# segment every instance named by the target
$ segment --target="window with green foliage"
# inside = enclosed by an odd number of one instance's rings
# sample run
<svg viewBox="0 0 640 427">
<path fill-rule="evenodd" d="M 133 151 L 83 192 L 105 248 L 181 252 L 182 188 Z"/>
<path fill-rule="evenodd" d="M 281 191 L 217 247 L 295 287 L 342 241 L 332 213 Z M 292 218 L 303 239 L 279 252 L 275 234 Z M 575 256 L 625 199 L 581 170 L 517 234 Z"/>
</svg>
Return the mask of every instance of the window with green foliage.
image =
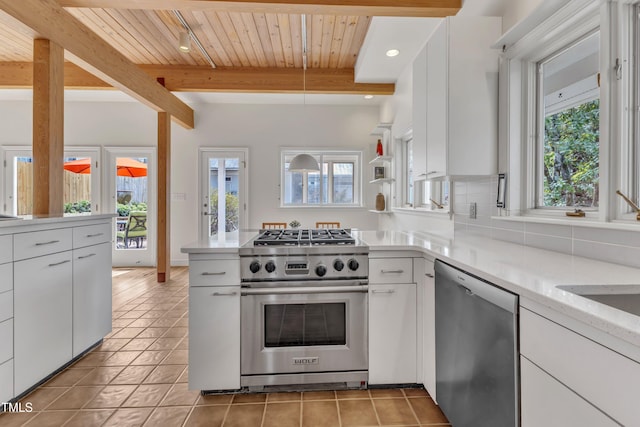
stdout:
<svg viewBox="0 0 640 427">
<path fill-rule="evenodd" d="M 597 209 L 599 196 L 600 107 L 599 92 L 599 33 L 597 32 L 583 38 L 538 64 L 540 107 L 538 158 L 537 208 L 564 208 Z"/>
</svg>

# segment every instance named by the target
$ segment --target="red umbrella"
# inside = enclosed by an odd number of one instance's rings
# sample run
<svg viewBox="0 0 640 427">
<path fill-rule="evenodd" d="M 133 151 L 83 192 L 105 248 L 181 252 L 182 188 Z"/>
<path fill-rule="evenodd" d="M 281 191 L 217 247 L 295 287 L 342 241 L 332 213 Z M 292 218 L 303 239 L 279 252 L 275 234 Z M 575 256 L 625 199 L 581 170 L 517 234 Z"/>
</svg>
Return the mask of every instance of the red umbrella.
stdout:
<svg viewBox="0 0 640 427">
<path fill-rule="evenodd" d="M 116 163 L 118 176 L 133 177 L 142 177 L 147 176 L 147 164 L 141 162 L 130 158 L 124 158 L 118 157 Z M 91 158 L 83 158 L 64 163 L 64 169 L 74 173 L 83 174 L 89 174 L 91 171 Z"/>
</svg>

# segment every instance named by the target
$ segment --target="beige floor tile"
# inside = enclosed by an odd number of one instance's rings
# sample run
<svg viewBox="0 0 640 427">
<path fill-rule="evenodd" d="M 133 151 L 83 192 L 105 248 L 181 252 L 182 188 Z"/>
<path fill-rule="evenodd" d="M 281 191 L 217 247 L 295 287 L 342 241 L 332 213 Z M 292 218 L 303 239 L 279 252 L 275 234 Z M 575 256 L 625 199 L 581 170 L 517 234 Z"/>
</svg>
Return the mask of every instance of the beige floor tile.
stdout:
<svg viewBox="0 0 640 427">
<path fill-rule="evenodd" d="M 114 413 L 106 422 L 102 427 L 135 427 L 142 426 L 150 415 L 153 409 L 151 408 L 122 408 L 115 411 Z"/>
<path fill-rule="evenodd" d="M 369 390 L 337 390 L 336 393 L 338 399 L 370 399 Z"/>
<path fill-rule="evenodd" d="M 409 398 L 408 400 L 417 416 L 421 424 L 437 423 L 448 423 L 448 421 L 440 409 L 430 397 L 422 397 L 420 398 Z"/>
<path fill-rule="evenodd" d="M 330 401 L 305 401 L 302 405 L 302 427 L 332 427 L 339 426 L 338 411 L 337 402 L 329 400 Z"/>
<path fill-rule="evenodd" d="M 184 337 L 176 347 L 175 349 L 178 350 L 188 350 L 189 348 L 189 342 L 188 337 Z"/>
<path fill-rule="evenodd" d="M 170 328 L 176 323 L 178 319 L 176 318 L 171 318 L 163 317 L 158 319 L 150 326 L 155 327 L 165 327 Z"/>
<path fill-rule="evenodd" d="M 168 357 L 161 362 L 163 364 L 184 365 L 188 365 L 188 350 L 172 350 Z"/>
<path fill-rule="evenodd" d="M 301 406 L 302 402 L 279 402 L 267 404 L 264 416 L 262 427 L 300 427 Z"/>
<path fill-rule="evenodd" d="M 228 405 L 220 406 L 198 406 L 193 409 L 184 425 L 186 427 L 220 427 L 230 406 Z"/>
<path fill-rule="evenodd" d="M 104 339 L 102 343 L 95 348 L 95 351 L 118 351 L 127 344 L 131 340 L 128 338 L 110 338 L 108 339 Z"/>
<path fill-rule="evenodd" d="M 154 410 L 144 425 L 150 427 L 181 427 L 192 409 L 189 405 L 188 407 L 173 407 L 161 408 L 159 407 Z"/>
<path fill-rule="evenodd" d="M 103 362 L 103 366 L 127 366 L 141 354 L 141 351 L 119 351 L 111 357 Z"/>
<path fill-rule="evenodd" d="M 95 368 L 88 374 L 81 379 L 77 384 L 80 385 L 105 385 L 110 383 L 123 369 L 120 365 L 115 367 L 99 367 Z"/>
<path fill-rule="evenodd" d="M 175 337 L 182 338 L 188 335 L 188 328 L 184 327 L 172 327 L 162 336 L 165 337 Z"/>
<path fill-rule="evenodd" d="M 109 358 L 115 354 L 115 352 L 99 352 L 91 352 L 76 362 L 72 366 L 73 368 L 86 367 L 92 367 L 103 366 L 103 363 Z"/>
<path fill-rule="evenodd" d="M 147 365 L 143 366 L 135 366 L 131 365 L 124 368 L 117 377 L 112 380 L 110 384 L 141 384 L 146 377 L 152 372 L 155 367 Z"/>
<path fill-rule="evenodd" d="M 76 412 L 74 416 L 63 426 L 65 427 L 87 427 L 100 426 L 116 411 L 113 409 L 102 409 L 98 410 L 83 410 Z"/>
<path fill-rule="evenodd" d="M 112 321 L 112 328 L 117 328 L 120 330 L 130 325 L 136 319 L 124 318 L 114 318 Z M 112 336 L 116 334 L 112 334 L 111 336 Z"/>
<path fill-rule="evenodd" d="M 200 396 L 195 405 L 227 405 L 231 403 L 233 399 L 234 395 L 232 394 L 210 394 L 206 395 Z"/>
<path fill-rule="evenodd" d="M 149 327 L 139 334 L 137 338 L 159 338 L 163 336 L 169 328 L 151 327 Z"/>
<path fill-rule="evenodd" d="M 73 367 L 63 371 L 43 385 L 43 387 L 58 387 L 71 386 L 75 384 L 92 371 L 94 368 L 90 367 L 82 368 L 77 368 Z"/>
<path fill-rule="evenodd" d="M 178 320 L 174 326 L 184 327 L 188 327 L 188 318 L 182 318 Z"/>
<path fill-rule="evenodd" d="M 186 367 L 186 365 L 160 365 L 155 368 L 147 377 L 142 383 L 149 384 L 171 384 L 175 383 L 182 373 Z"/>
<path fill-rule="evenodd" d="M 267 403 L 275 402 L 296 401 L 301 401 L 302 397 L 302 393 L 298 392 L 280 392 L 278 393 L 269 393 L 267 396 Z"/>
<path fill-rule="evenodd" d="M 19 401 L 25 404 L 30 403 L 33 411 L 40 411 L 44 410 L 54 401 L 70 389 L 66 387 L 40 387 Z M 0 425 L 2 425 L 1 421 Z"/>
<path fill-rule="evenodd" d="M 123 347 L 122 350 L 127 351 L 141 351 L 146 350 L 154 341 L 155 343 L 156 338 L 135 338 L 130 340 L 128 344 Z"/>
<path fill-rule="evenodd" d="M 188 372 L 189 370 L 188 365 L 187 367 L 183 373 L 181 375 L 176 382 L 181 383 L 188 383 Z"/>
<path fill-rule="evenodd" d="M 406 399 L 374 399 L 373 402 L 380 421 L 381 425 L 415 425 L 419 423 L 414 414 Z"/>
<path fill-rule="evenodd" d="M 155 321 L 154 319 L 142 318 L 137 318 L 127 326 L 132 327 L 141 327 L 145 328 L 151 326 Z"/>
<path fill-rule="evenodd" d="M 428 397 L 429 393 L 424 389 L 420 388 L 412 388 L 408 389 L 404 389 L 403 391 L 406 397 Z"/>
<path fill-rule="evenodd" d="M 265 404 L 247 404 L 245 405 L 231 405 L 224 422 L 224 427 L 261 427 Z"/>
<path fill-rule="evenodd" d="M 102 390 L 103 386 L 74 386 L 55 400 L 47 409 L 52 410 L 79 409 L 91 400 Z"/>
<path fill-rule="evenodd" d="M 0 413 L 0 424 L 3 427 L 18 427 L 23 425 L 33 418 L 38 414 L 33 412 L 31 413 Z"/>
<path fill-rule="evenodd" d="M 160 311 L 151 310 L 140 316 L 140 318 L 147 319 L 157 319 L 163 316 L 164 313 Z"/>
<path fill-rule="evenodd" d="M 233 404 L 256 403 L 262 403 L 266 401 L 267 393 L 250 393 L 248 394 L 237 394 L 233 396 Z"/>
<path fill-rule="evenodd" d="M 114 408 L 120 407 L 125 400 L 131 395 L 136 388 L 136 385 L 110 385 L 104 387 L 96 396 L 96 397 L 86 404 L 84 408 L 91 409 Z"/>
<path fill-rule="evenodd" d="M 176 337 L 166 338 L 163 337 L 158 339 L 147 349 L 152 350 L 172 350 L 178 345 L 182 338 L 174 338 Z"/>
<path fill-rule="evenodd" d="M 302 392 L 302 400 L 306 401 L 311 400 L 335 400 L 337 394 L 333 391 L 313 391 L 309 392 Z"/>
<path fill-rule="evenodd" d="M 151 384 L 147 385 L 140 385 L 129 397 L 122 406 L 125 407 L 149 407 L 158 405 L 170 388 L 170 385 L 164 384 Z"/>
<path fill-rule="evenodd" d="M 370 389 L 369 391 L 372 398 L 404 398 L 404 392 L 400 389 Z"/>
<path fill-rule="evenodd" d="M 352 400 L 338 400 L 341 421 L 343 427 L 358 426 L 367 426 L 378 425 L 378 423 L 372 402 L 371 400 L 364 400 L 354 399 Z"/>
<path fill-rule="evenodd" d="M 170 352 L 169 350 L 162 350 L 158 351 L 154 350 L 144 350 L 135 360 L 131 362 L 131 365 L 156 365 L 160 363 Z"/>
<path fill-rule="evenodd" d="M 163 400 L 160 405 L 163 406 L 193 406 L 200 396 L 200 392 L 196 390 L 188 390 L 188 385 L 184 383 L 180 383 L 172 386 L 170 390 L 166 396 Z"/>
<path fill-rule="evenodd" d="M 140 316 L 144 314 L 148 310 L 131 310 L 122 315 L 120 318 L 127 318 L 136 319 L 140 318 Z"/>
<path fill-rule="evenodd" d="M 38 413 L 34 418 L 30 420 L 28 424 L 29 426 L 46 427 L 58 427 L 63 425 L 71 418 L 75 415 L 76 411 L 70 410 L 66 410 L 62 411 L 46 411 Z"/>
</svg>

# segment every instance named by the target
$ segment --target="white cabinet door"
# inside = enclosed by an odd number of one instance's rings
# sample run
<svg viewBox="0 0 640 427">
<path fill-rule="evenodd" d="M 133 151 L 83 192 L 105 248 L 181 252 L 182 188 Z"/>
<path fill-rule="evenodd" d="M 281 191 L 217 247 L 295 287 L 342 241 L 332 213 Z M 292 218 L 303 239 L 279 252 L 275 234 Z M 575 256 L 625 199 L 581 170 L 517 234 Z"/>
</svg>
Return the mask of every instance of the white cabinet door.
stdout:
<svg viewBox="0 0 640 427">
<path fill-rule="evenodd" d="M 111 331 L 112 309 L 111 262 L 111 246 L 109 242 L 74 250 L 73 256 L 73 356 L 75 357 L 100 340 Z"/>
<path fill-rule="evenodd" d="M 427 86 L 427 49 L 426 46 L 418 53 L 413 63 L 412 74 L 412 125 L 413 150 L 413 180 L 425 179 L 426 175 L 427 145 L 427 101 L 428 97 Z"/>
<path fill-rule="evenodd" d="M 427 142 L 426 149 L 426 173 L 427 178 L 447 175 L 448 109 L 448 46 L 447 21 L 443 21 L 435 31 L 429 40 L 426 47 L 427 81 L 427 91 L 426 109 L 428 126 L 426 138 Z"/>
<path fill-rule="evenodd" d="M 425 388 L 431 396 L 435 398 L 436 394 L 436 366 L 435 359 L 436 355 L 435 342 L 435 286 L 434 263 L 433 261 L 425 259 L 424 296 L 423 305 L 424 309 L 423 316 L 423 326 L 424 330 L 423 345 L 423 356 L 424 384 Z"/>
<path fill-rule="evenodd" d="M 395 284 L 391 285 L 375 284 L 369 284 L 369 384 L 391 384 L 416 383 L 416 284 Z"/>
<path fill-rule="evenodd" d="M 67 251 L 46 256 L 15 262 L 14 267 L 14 352 L 15 374 L 15 395 L 19 394 L 38 382 L 69 361 L 72 355 L 72 284 L 70 279 L 72 274 L 72 251 Z"/>
<path fill-rule="evenodd" d="M 189 292 L 189 389 L 196 390 L 228 390 L 240 388 L 240 286 L 226 287 L 190 287 Z"/>
<path fill-rule="evenodd" d="M 8 361 L 0 364 L 0 402 L 7 402 L 14 397 L 13 368 L 13 359 Z M 4 416 L 7 418 L 7 415 Z"/>
<path fill-rule="evenodd" d="M 573 427 L 596 426 L 603 427 L 619 425 L 595 407 L 532 363 L 526 357 L 521 357 L 521 427 L 537 427 L 541 426 L 554 427 Z"/>
</svg>

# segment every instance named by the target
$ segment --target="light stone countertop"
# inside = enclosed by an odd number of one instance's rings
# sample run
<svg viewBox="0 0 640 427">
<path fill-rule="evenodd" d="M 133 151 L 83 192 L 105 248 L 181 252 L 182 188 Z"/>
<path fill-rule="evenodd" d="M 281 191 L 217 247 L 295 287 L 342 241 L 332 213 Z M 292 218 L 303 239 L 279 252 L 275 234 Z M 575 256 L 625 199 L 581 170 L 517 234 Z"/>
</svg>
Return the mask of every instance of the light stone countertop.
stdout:
<svg viewBox="0 0 640 427">
<path fill-rule="evenodd" d="M 441 260 L 535 302 L 593 327 L 622 340 L 637 349 L 635 359 L 640 352 L 640 317 L 625 312 L 557 288 L 558 285 L 601 285 L 640 284 L 640 269 L 515 244 L 462 233 L 448 234 L 407 231 L 353 231 L 354 235 L 369 247 L 371 256 L 377 251 L 416 251 L 431 259 L 436 258 Z M 233 253 L 255 236 L 257 232 L 244 232 L 233 240 L 219 240 L 200 241 L 182 248 L 183 253 Z"/>
<path fill-rule="evenodd" d="M 117 216 L 116 214 L 83 214 L 81 215 L 73 215 L 63 216 L 59 215 L 43 216 L 22 216 L 15 219 L 9 218 L 0 218 L 0 234 L 27 231 L 32 231 L 23 229 L 31 227 L 35 231 L 39 229 L 48 228 L 56 224 L 68 224 L 68 226 L 77 225 L 78 222 L 84 222 L 99 221 L 113 218 Z"/>
</svg>

